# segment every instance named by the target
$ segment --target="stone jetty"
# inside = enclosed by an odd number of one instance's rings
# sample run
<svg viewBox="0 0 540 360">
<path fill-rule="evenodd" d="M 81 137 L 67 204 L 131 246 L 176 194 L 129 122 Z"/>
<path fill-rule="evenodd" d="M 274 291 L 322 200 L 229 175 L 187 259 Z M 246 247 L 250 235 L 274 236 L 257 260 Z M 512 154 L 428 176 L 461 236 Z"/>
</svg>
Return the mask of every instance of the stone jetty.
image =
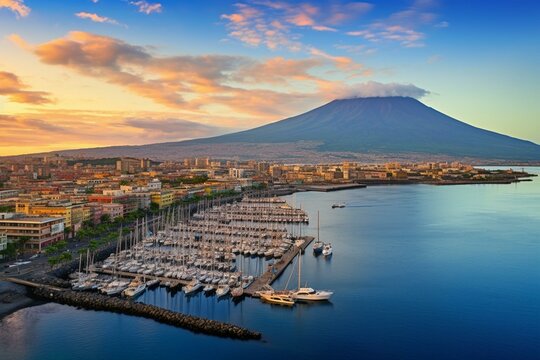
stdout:
<svg viewBox="0 0 540 360">
<path fill-rule="evenodd" d="M 222 337 L 244 340 L 256 340 L 261 339 L 261 333 L 253 331 L 234 325 L 175 312 L 155 306 L 136 302 L 121 298 L 110 297 L 103 295 L 94 293 L 76 292 L 69 290 L 59 291 L 44 287 L 38 287 L 31 290 L 32 295 L 37 298 L 86 309 L 90 310 L 105 311 L 113 312 L 136 316 L 152 319 L 158 322 L 186 329 L 196 333 L 200 333 Z"/>
</svg>

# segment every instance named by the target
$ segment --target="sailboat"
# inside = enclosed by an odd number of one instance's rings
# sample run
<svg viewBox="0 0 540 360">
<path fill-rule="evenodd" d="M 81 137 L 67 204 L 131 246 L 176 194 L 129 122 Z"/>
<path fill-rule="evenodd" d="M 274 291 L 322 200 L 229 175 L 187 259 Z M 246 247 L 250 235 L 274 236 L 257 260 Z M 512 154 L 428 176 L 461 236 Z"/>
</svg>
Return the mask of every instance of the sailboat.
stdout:
<svg viewBox="0 0 540 360">
<path fill-rule="evenodd" d="M 319 220 L 319 212 L 318 210 L 317 223 L 317 239 L 313 245 L 313 252 L 316 254 L 321 254 L 323 250 L 323 243 L 320 241 L 319 232 L 320 225 Z"/>
<path fill-rule="evenodd" d="M 301 287 L 301 252 L 299 252 L 298 265 L 298 287 L 296 290 L 292 290 L 290 294 L 292 299 L 296 300 L 311 301 L 324 301 L 329 300 L 333 293 L 334 292 L 323 290 L 315 290 L 309 287 Z"/>
</svg>

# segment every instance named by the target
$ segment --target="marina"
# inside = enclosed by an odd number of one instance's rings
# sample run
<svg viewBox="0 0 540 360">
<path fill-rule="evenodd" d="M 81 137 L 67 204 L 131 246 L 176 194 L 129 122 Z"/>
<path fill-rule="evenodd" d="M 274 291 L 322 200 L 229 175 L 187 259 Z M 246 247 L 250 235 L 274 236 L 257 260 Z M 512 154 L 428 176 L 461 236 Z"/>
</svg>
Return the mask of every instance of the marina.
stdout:
<svg viewBox="0 0 540 360">
<path fill-rule="evenodd" d="M 245 197 L 239 202 L 220 204 L 199 204 L 192 215 L 192 209 L 178 208 L 164 214 L 150 226 L 144 221 L 136 225 L 126 241 L 119 239 L 115 251 L 102 261 L 94 262 L 90 253 L 80 255 L 78 271 L 70 275 L 73 291 L 97 291 L 105 295 L 136 298 L 148 289 L 159 285 L 174 291 L 183 291 L 187 296 L 202 291 L 208 295 L 214 295 L 218 298 L 231 296 L 239 301 L 243 296 L 260 297 L 261 290 L 270 288 L 273 283 L 293 261 L 295 257 L 305 251 L 315 237 L 302 235 L 304 226 L 310 222 L 307 213 L 301 209 L 293 207 L 279 197 Z M 244 263 L 259 259 L 260 264 L 254 273 L 252 269 L 244 269 Z"/>
</svg>

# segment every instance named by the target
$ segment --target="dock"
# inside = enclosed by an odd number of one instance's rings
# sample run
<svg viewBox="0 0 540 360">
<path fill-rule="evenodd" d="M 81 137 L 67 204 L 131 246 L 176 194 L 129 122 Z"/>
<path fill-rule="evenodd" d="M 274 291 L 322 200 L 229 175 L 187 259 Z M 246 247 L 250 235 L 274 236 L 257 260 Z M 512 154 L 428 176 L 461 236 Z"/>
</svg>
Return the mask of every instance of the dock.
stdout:
<svg viewBox="0 0 540 360">
<path fill-rule="evenodd" d="M 270 268 L 262 275 L 254 280 L 244 291 L 247 296 L 254 297 L 256 292 L 262 289 L 266 285 L 270 285 L 279 277 L 298 254 L 300 251 L 304 252 L 305 250 L 314 239 L 314 237 L 310 236 L 306 236 L 302 238 L 305 241 L 299 246 L 293 246 L 282 256 L 280 260 L 275 263 L 272 268 Z"/>
</svg>

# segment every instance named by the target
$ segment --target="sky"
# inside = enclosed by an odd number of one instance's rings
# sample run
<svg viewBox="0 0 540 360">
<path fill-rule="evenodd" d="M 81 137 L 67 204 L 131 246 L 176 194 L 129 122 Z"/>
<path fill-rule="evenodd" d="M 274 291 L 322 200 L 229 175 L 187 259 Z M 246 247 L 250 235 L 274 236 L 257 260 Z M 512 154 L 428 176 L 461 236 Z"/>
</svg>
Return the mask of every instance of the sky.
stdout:
<svg viewBox="0 0 540 360">
<path fill-rule="evenodd" d="M 0 0 L 0 156 L 76 148 L 144 144 L 211 136 L 253 127 L 299 114 L 335 99 L 363 96 L 411 96 L 446 114 L 475 126 L 540 143 L 540 3 L 526 0 L 476 1 L 453 0 L 319 1 L 254 0 L 244 1 L 69 0 L 59 1 L 29 0 Z"/>
</svg>

